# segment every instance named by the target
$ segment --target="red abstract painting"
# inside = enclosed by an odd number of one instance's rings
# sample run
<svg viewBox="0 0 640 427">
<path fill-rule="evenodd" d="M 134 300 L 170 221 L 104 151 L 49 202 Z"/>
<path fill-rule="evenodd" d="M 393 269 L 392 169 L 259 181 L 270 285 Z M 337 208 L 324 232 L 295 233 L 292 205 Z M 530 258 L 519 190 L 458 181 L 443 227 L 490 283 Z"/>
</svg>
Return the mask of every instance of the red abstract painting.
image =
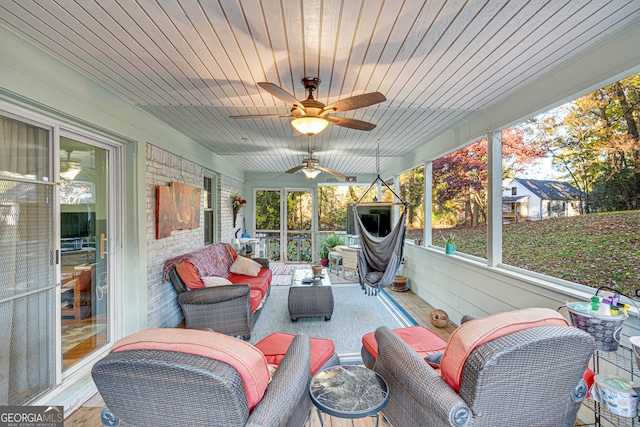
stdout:
<svg viewBox="0 0 640 427">
<path fill-rule="evenodd" d="M 157 190 L 156 211 L 156 238 L 159 239 L 169 237 L 173 230 L 194 229 L 199 227 L 200 217 L 200 194 L 201 190 L 181 183 L 174 182 L 167 186 L 158 186 Z"/>
</svg>

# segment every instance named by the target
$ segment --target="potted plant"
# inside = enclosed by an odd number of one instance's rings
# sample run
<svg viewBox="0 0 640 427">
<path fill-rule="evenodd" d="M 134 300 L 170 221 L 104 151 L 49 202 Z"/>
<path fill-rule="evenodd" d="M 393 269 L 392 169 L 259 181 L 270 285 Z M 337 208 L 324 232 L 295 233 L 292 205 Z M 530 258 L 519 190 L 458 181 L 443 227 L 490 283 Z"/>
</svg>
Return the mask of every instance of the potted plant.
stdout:
<svg viewBox="0 0 640 427">
<path fill-rule="evenodd" d="M 455 234 L 451 233 L 446 237 L 440 232 L 441 237 L 442 237 L 445 242 L 445 253 L 448 254 L 456 254 L 455 247 Z"/>
<path fill-rule="evenodd" d="M 328 264 L 329 248 L 323 244 L 322 244 L 318 251 L 319 261 L 320 265 L 327 268 Z"/>
<path fill-rule="evenodd" d="M 321 244 L 318 254 L 320 259 L 320 264 L 327 268 L 329 262 L 328 258 L 330 250 L 335 247 L 344 244 L 344 239 L 342 236 L 335 234 L 328 234 L 324 239 Z"/>
</svg>

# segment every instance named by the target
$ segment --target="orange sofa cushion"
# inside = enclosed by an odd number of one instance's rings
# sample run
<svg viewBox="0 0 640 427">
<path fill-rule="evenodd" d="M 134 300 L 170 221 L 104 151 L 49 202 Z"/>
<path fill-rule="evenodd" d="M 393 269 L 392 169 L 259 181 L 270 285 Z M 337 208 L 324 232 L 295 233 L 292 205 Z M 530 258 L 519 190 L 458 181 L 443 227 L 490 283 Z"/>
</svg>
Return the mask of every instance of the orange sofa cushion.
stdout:
<svg viewBox="0 0 640 427">
<path fill-rule="evenodd" d="M 531 328 L 546 326 L 568 326 L 568 323 L 563 316 L 553 310 L 545 308 L 528 308 L 514 311 L 500 313 L 466 322 L 456 329 L 451 335 L 440 365 L 442 377 L 455 391 L 459 393 L 465 363 L 469 355 L 479 346 L 490 341 L 512 333 Z"/>
<path fill-rule="evenodd" d="M 262 302 L 264 298 L 263 294 L 258 290 L 250 290 L 250 309 L 251 313 L 253 313 L 260 307 Z"/>
<path fill-rule="evenodd" d="M 271 269 L 267 268 L 261 268 L 259 273 L 257 277 L 248 276 L 235 274 L 236 273 L 230 273 L 226 278 L 235 284 L 249 284 L 252 290 L 259 290 L 263 296 L 267 294 L 270 284 L 272 280 L 272 273 Z"/>
<path fill-rule="evenodd" d="M 423 358 L 428 355 L 443 351 L 447 345 L 447 341 L 423 326 L 415 326 L 395 329 L 391 331 L 398 336 Z M 377 358 L 378 348 L 373 331 L 363 336 L 362 341 L 364 347 L 375 360 Z"/>
<path fill-rule="evenodd" d="M 167 328 L 167 329 L 158 328 L 141 331 L 123 338 L 114 343 L 112 352 L 131 350 L 157 350 L 177 352 L 191 354 L 218 360 L 232 366 L 239 374 L 242 379 L 250 411 L 261 400 L 270 381 L 270 376 L 266 358 L 260 350 L 247 342 L 220 333 L 200 330 Z"/>
<path fill-rule="evenodd" d="M 268 364 L 273 365 L 279 365 L 296 335 L 280 332 L 274 332 L 254 345 L 265 355 Z M 332 340 L 317 338 L 310 338 L 311 367 L 310 372 L 312 376 L 316 374 L 335 352 L 335 346 Z"/>
</svg>

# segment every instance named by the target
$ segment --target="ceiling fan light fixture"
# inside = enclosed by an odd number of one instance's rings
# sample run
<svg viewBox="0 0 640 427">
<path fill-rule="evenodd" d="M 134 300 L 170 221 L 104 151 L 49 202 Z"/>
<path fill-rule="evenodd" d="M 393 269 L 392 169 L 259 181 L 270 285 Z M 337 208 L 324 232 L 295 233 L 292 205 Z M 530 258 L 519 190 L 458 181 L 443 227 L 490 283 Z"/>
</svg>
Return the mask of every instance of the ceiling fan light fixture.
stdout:
<svg viewBox="0 0 640 427">
<path fill-rule="evenodd" d="M 79 162 L 74 161 L 65 161 L 60 161 L 60 176 L 66 180 L 70 181 L 76 178 L 76 177 L 82 170 Z"/>
<path fill-rule="evenodd" d="M 328 126 L 329 122 L 323 118 L 306 116 L 293 120 L 291 123 L 292 126 L 301 133 L 307 135 L 314 135 L 321 132 Z"/>
<path fill-rule="evenodd" d="M 306 167 L 301 169 L 302 171 L 305 175 L 307 179 L 313 179 L 319 175 L 322 172 L 318 169 Z"/>
</svg>

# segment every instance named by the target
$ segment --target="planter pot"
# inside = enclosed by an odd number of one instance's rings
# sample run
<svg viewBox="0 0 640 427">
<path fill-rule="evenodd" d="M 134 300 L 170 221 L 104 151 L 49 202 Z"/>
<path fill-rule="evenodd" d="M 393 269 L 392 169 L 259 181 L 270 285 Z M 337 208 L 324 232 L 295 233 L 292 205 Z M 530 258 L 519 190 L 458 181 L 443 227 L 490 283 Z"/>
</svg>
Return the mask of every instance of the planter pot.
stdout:
<svg viewBox="0 0 640 427">
<path fill-rule="evenodd" d="M 455 245 L 450 243 L 448 244 L 446 244 L 445 251 L 446 254 L 456 254 L 455 247 Z"/>
<path fill-rule="evenodd" d="M 321 265 L 313 265 L 312 268 L 314 277 L 320 277 L 322 273 L 323 266 Z"/>
<path fill-rule="evenodd" d="M 329 263 L 329 259 L 327 258 L 321 258 L 320 257 L 319 262 L 322 267 L 328 267 Z"/>
</svg>

